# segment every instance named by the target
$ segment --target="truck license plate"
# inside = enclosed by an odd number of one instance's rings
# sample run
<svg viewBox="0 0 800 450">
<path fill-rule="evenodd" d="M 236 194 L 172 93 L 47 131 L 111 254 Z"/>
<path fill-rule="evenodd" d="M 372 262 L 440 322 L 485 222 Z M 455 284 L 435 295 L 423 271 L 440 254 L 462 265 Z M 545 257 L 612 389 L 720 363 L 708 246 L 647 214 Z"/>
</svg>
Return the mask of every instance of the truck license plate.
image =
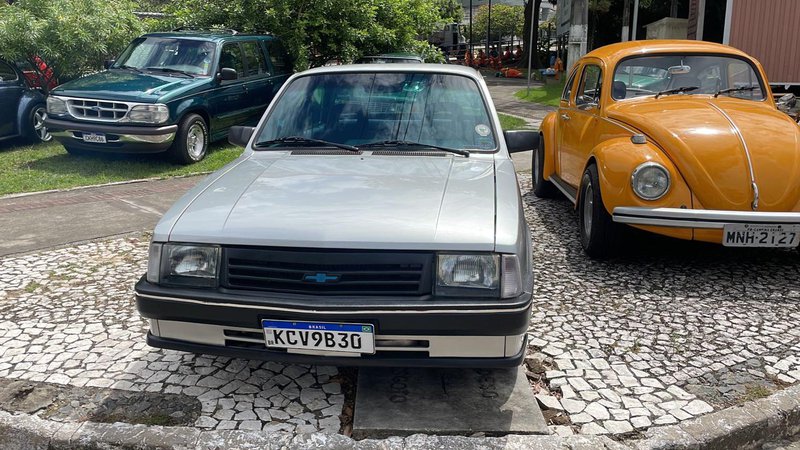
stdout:
<svg viewBox="0 0 800 450">
<path fill-rule="evenodd" d="M 729 224 L 724 226 L 723 231 L 723 245 L 731 247 L 797 247 L 800 242 L 800 225 L 774 224 Z"/>
<path fill-rule="evenodd" d="M 360 324 L 267 320 L 262 320 L 267 348 L 293 349 L 351 353 L 375 354 L 374 337 L 374 327 L 369 324 Z"/>
<path fill-rule="evenodd" d="M 83 141 L 89 143 L 98 143 L 103 144 L 107 143 L 105 134 L 101 133 L 90 133 L 84 132 L 82 136 L 83 136 Z"/>
</svg>

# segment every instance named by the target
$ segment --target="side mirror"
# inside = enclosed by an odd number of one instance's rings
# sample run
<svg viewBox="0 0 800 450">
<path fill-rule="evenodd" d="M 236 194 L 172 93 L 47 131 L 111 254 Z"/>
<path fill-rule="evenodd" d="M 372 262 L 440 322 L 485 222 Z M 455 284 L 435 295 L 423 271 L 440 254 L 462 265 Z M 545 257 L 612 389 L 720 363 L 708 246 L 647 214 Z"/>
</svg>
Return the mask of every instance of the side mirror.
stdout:
<svg viewBox="0 0 800 450">
<path fill-rule="evenodd" d="M 230 128 L 228 136 L 228 140 L 230 144 L 242 147 L 246 147 L 255 131 L 255 127 L 241 126 L 234 126 Z"/>
<path fill-rule="evenodd" d="M 114 65 L 115 61 L 114 59 L 108 59 L 110 60 L 105 60 L 103 64 L 104 68 L 104 69 L 108 69 L 112 66 Z"/>
<path fill-rule="evenodd" d="M 779 110 L 787 113 L 796 106 L 797 100 L 795 94 L 789 93 L 782 96 L 777 100 L 776 105 Z"/>
<path fill-rule="evenodd" d="M 504 131 L 504 136 L 509 153 L 516 153 L 534 150 L 538 148 L 540 136 L 538 131 L 530 130 L 511 130 L 507 131 Z"/>
<path fill-rule="evenodd" d="M 237 80 L 238 78 L 238 74 L 236 70 L 231 68 L 222 68 L 219 75 L 219 79 L 222 81 L 226 81 Z"/>
</svg>

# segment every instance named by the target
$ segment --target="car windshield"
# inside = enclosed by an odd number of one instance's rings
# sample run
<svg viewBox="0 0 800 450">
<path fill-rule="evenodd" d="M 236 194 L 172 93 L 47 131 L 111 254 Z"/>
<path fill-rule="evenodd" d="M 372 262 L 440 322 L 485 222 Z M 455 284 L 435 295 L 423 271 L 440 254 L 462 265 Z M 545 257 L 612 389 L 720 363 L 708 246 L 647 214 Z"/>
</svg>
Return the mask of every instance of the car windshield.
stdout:
<svg viewBox="0 0 800 450">
<path fill-rule="evenodd" d="M 635 57 L 627 59 L 618 64 L 614 74 L 612 97 L 616 100 L 655 95 L 659 93 L 679 93 L 683 95 L 722 95 L 751 100 L 764 100 L 762 88 L 763 84 L 760 77 L 749 62 L 732 56 L 722 55 L 687 55 L 664 55 Z"/>
<path fill-rule="evenodd" d="M 122 69 L 130 68 L 132 69 L 162 72 L 166 75 L 178 75 L 182 73 L 197 76 L 210 76 L 212 68 L 216 49 L 215 43 L 207 41 L 188 39 L 153 37 L 142 37 L 134 40 L 115 63 L 113 68 Z"/>
<path fill-rule="evenodd" d="M 484 100 L 476 82 L 466 76 L 432 73 L 342 73 L 302 76 L 293 81 L 277 100 L 256 141 L 257 146 L 263 148 L 286 146 L 287 142 L 273 142 L 289 137 L 295 138 L 294 146 L 303 144 L 298 138 L 313 139 L 354 146 L 392 142 L 394 147 L 407 147 L 422 148 L 418 144 L 458 149 L 491 151 L 496 148 L 492 123 Z"/>
</svg>

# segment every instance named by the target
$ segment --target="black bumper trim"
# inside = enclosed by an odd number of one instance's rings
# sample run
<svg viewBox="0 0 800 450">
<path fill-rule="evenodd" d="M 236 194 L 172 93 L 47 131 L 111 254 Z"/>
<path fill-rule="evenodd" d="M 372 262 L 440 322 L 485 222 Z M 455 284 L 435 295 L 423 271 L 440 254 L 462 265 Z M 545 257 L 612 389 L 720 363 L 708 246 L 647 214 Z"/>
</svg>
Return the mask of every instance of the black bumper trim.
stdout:
<svg viewBox="0 0 800 450">
<path fill-rule="evenodd" d="M 48 118 L 44 121 L 47 128 L 55 130 L 64 130 L 87 131 L 119 135 L 141 135 L 145 136 L 162 135 L 172 133 L 176 133 L 178 129 L 178 125 L 169 125 L 156 127 L 150 126 L 126 126 L 110 125 L 91 122 L 80 122 L 59 120 Z"/>
<path fill-rule="evenodd" d="M 318 364 L 338 366 L 405 367 L 452 368 L 502 368 L 517 367 L 522 363 L 527 347 L 527 335 L 525 338 L 520 352 L 514 356 L 501 358 L 433 358 L 429 357 L 399 358 L 388 356 L 340 357 L 293 354 L 275 351 L 225 347 L 193 343 L 182 341 L 157 337 L 148 332 L 147 339 L 147 344 L 153 347 L 194 353 L 224 356 L 236 358 L 303 364 Z"/>
</svg>

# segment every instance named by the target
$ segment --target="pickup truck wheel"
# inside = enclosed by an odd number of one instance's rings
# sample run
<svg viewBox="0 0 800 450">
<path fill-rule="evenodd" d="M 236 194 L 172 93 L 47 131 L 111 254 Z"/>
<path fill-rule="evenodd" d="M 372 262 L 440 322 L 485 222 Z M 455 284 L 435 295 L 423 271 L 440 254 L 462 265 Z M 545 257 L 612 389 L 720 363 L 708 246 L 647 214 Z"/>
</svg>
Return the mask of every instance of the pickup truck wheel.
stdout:
<svg viewBox="0 0 800 450">
<path fill-rule="evenodd" d="M 618 228 L 606 210 L 601 197 L 599 178 L 596 165 L 590 165 L 583 174 L 578 205 L 578 216 L 580 239 L 583 249 L 591 258 L 602 259 L 611 256 L 616 247 L 618 232 Z"/>
<path fill-rule="evenodd" d="M 27 139 L 32 142 L 47 142 L 53 139 L 52 138 L 45 125 L 46 113 L 46 109 L 44 105 L 36 105 L 30 111 L 27 123 L 27 128 L 24 132 Z"/>
<path fill-rule="evenodd" d="M 544 154 L 544 140 L 542 135 L 540 137 L 537 149 L 533 151 L 532 160 L 533 193 L 540 198 L 552 198 L 558 193 L 555 187 L 551 182 L 546 180 L 543 178 Z"/>
<path fill-rule="evenodd" d="M 169 153 L 172 160 L 180 164 L 186 165 L 201 161 L 207 154 L 209 142 L 208 128 L 203 118 L 196 114 L 189 114 L 181 120 L 176 135 L 175 140 L 170 148 Z"/>
</svg>

